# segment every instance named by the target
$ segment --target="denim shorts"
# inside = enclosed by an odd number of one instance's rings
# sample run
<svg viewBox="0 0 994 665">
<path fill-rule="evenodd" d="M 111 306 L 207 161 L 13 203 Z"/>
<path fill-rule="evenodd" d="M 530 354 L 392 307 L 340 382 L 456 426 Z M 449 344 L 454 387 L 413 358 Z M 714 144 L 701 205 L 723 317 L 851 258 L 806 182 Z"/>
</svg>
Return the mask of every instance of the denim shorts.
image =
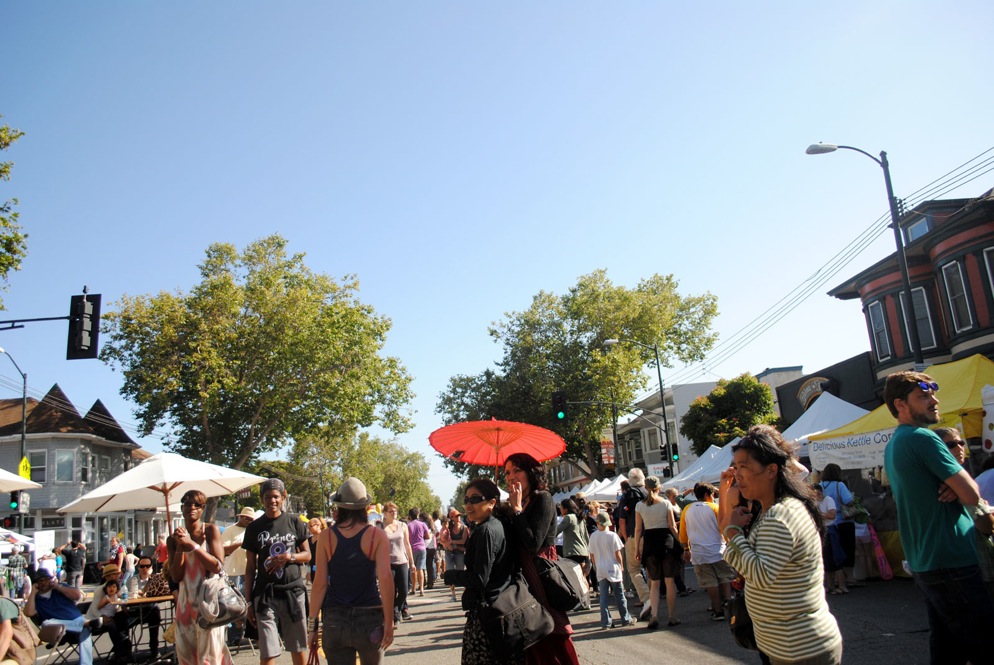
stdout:
<svg viewBox="0 0 994 665">
<path fill-rule="evenodd" d="M 382 663 L 383 652 L 380 648 L 384 633 L 384 620 L 382 607 L 323 607 L 323 618 L 322 643 L 329 665 L 354 665 L 357 654 L 363 665 Z"/>
<path fill-rule="evenodd" d="M 464 552 L 460 551 L 447 551 L 445 552 L 446 570 L 465 570 L 464 559 Z"/>
<path fill-rule="evenodd" d="M 420 570 L 426 570 L 426 550 L 413 550 L 414 564 L 414 568 Z"/>
</svg>

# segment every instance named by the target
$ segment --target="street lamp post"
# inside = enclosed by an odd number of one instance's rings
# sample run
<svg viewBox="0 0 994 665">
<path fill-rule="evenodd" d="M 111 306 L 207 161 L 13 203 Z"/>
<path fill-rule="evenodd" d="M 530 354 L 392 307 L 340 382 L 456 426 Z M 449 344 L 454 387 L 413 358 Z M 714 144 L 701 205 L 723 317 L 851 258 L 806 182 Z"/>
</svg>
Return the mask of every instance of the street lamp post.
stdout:
<svg viewBox="0 0 994 665">
<path fill-rule="evenodd" d="M 654 351 L 656 363 L 657 375 L 659 383 L 660 406 L 663 420 L 664 448 L 670 472 L 670 478 L 674 477 L 679 468 L 674 463 L 672 451 L 670 447 L 668 421 L 665 402 L 664 384 L 662 379 L 660 355 L 657 344 L 648 345 L 632 339 L 609 339 L 604 341 L 603 346 L 608 347 L 616 345 L 623 341 L 638 345 L 644 348 L 650 348 Z"/>
<path fill-rule="evenodd" d="M 27 374 L 23 372 L 12 356 L 0 346 L 0 354 L 6 355 L 11 361 L 22 378 L 23 383 L 22 396 L 22 409 L 21 426 L 20 449 L 20 455 L 19 464 L 23 463 L 26 453 L 26 445 L 25 441 L 26 437 L 26 414 L 27 392 Z M 19 514 L 18 522 L 21 527 L 23 527 L 23 518 Z M 19 529 L 23 533 L 23 528 Z"/>
<path fill-rule="evenodd" d="M 903 289 L 910 315 L 908 325 L 909 341 L 912 347 L 916 371 L 924 371 L 925 367 L 918 329 L 905 249 L 899 222 L 900 214 L 896 197 L 894 195 L 886 151 L 881 151 L 879 159 L 866 151 L 851 146 L 819 143 L 810 145 L 806 150 L 806 154 L 813 155 L 830 153 L 840 149 L 851 150 L 864 155 L 876 162 L 883 170 L 897 253 L 899 266 L 902 278 Z"/>
</svg>

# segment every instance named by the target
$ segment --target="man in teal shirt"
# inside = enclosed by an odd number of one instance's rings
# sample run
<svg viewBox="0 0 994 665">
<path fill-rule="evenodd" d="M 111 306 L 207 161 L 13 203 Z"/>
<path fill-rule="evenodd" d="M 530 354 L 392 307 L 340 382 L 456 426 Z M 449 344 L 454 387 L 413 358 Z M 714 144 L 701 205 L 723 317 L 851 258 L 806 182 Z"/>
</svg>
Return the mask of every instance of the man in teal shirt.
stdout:
<svg viewBox="0 0 994 665">
<path fill-rule="evenodd" d="M 994 663 L 994 655 L 988 643 L 990 626 L 994 625 L 994 603 L 987 594 L 979 570 L 974 544 L 973 521 L 963 506 L 977 506 L 980 497 L 977 485 L 961 467 L 938 436 L 927 427 L 939 423 L 937 391 L 939 387 L 928 374 L 906 371 L 888 375 L 884 390 L 884 401 L 899 423 L 885 450 L 885 466 L 897 507 L 899 531 L 906 558 L 917 586 L 925 598 L 930 627 L 931 663 Z"/>
</svg>

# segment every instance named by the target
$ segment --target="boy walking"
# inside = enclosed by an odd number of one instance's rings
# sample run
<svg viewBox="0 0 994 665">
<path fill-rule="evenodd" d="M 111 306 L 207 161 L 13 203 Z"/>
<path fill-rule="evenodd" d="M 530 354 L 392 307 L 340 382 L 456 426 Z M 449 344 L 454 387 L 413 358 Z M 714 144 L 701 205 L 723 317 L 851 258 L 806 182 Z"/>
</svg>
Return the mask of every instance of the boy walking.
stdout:
<svg viewBox="0 0 994 665">
<path fill-rule="evenodd" d="M 606 629 L 617 625 L 626 626 L 632 625 L 636 622 L 629 613 L 622 583 L 623 575 L 622 571 L 624 546 L 617 534 L 609 530 L 611 518 L 605 511 L 596 516 L 597 531 L 590 535 L 588 545 L 589 555 L 596 570 L 599 586 L 599 599 L 601 615 L 601 628 Z M 620 624 L 612 624 L 609 606 L 609 594 L 613 594 L 621 620 Z"/>
</svg>

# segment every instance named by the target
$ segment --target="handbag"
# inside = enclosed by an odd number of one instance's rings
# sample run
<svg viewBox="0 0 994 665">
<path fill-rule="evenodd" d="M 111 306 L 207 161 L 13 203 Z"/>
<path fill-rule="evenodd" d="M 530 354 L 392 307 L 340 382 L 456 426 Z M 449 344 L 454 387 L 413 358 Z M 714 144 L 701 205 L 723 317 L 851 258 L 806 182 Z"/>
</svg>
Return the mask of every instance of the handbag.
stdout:
<svg viewBox="0 0 994 665">
<path fill-rule="evenodd" d="M 247 603 L 243 595 L 231 585 L 227 575 L 223 572 L 202 581 L 198 595 L 197 607 L 198 611 L 198 617 L 197 622 L 200 628 L 207 629 L 222 626 L 245 617 L 247 613 Z"/>
<path fill-rule="evenodd" d="M 751 617 L 748 612 L 745 600 L 745 594 L 744 590 L 732 596 L 727 603 L 727 614 L 729 618 L 729 627 L 736 644 L 746 649 L 753 650 L 759 650 L 756 642 Z"/>
<path fill-rule="evenodd" d="M 869 520 L 869 512 L 863 507 L 859 498 L 855 493 L 851 493 L 853 500 L 852 504 L 847 505 L 842 503 L 839 488 L 839 482 L 834 480 L 839 511 L 843 520 L 857 522 L 865 525 Z"/>
<path fill-rule="evenodd" d="M 18 617 L 12 621 L 13 632 L 7 649 L 6 658 L 14 661 L 19 665 L 34 665 L 37 656 L 36 647 L 40 644 L 40 640 L 37 628 L 31 620 L 25 616 L 22 609 L 18 608 Z M 3 602 L 14 604 L 10 599 L 3 598 Z"/>
<path fill-rule="evenodd" d="M 532 595 L 522 574 L 519 572 L 492 603 L 483 605 L 478 610 L 481 627 L 486 634 L 493 652 L 504 660 L 520 656 L 525 650 L 553 632 L 555 622 L 548 610 Z"/>
<path fill-rule="evenodd" d="M 583 602 L 586 596 L 581 583 L 583 576 L 581 566 L 570 559 L 558 559 L 554 561 L 542 557 L 534 556 L 534 563 L 544 590 L 549 606 L 553 609 L 565 612 L 571 611 Z"/>
</svg>

